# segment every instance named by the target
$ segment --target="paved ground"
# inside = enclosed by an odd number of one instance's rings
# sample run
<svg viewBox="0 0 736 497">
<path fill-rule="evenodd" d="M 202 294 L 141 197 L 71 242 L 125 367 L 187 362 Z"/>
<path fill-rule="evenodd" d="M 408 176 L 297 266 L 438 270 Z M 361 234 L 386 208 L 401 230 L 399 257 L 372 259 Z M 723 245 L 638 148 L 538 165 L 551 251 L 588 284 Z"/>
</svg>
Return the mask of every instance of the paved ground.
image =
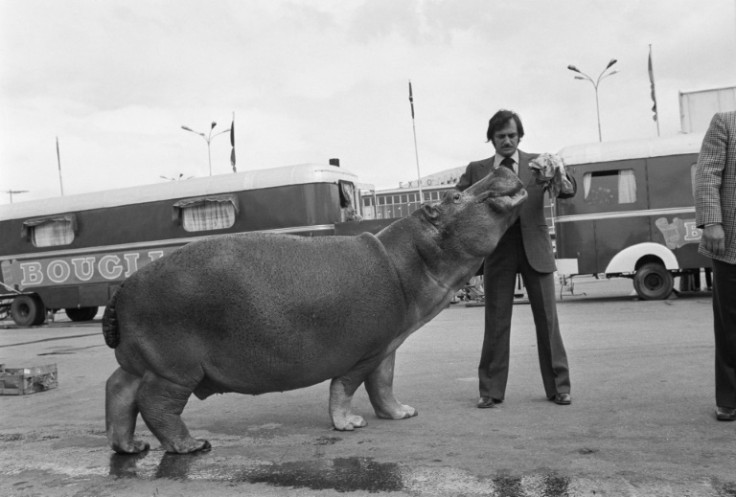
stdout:
<svg viewBox="0 0 736 497">
<path fill-rule="evenodd" d="M 561 407 L 544 400 L 529 307 L 521 300 L 514 308 L 511 372 L 506 402 L 499 409 L 481 410 L 474 408 L 477 392 L 475 373 L 482 335 L 482 308 L 454 304 L 413 336 L 399 349 L 395 385 L 399 398 L 419 409 L 420 416 L 399 422 L 375 419 L 364 390 L 356 396 L 355 409 L 367 417 L 368 426 L 350 434 L 331 430 L 327 410 L 327 383 L 292 392 L 254 397 L 231 394 L 190 402 L 183 415 L 195 436 L 211 440 L 213 451 L 197 456 L 166 456 L 143 425 L 138 429 L 155 448 L 140 457 L 117 457 L 107 447 L 104 432 L 104 381 L 116 367 L 112 352 L 104 346 L 97 323 L 80 326 L 65 322 L 32 329 L 0 328 L 0 361 L 11 366 L 57 363 L 60 388 L 23 397 L 0 396 L 0 496 L 177 496 L 282 495 L 511 496 L 736 496 L 736 423 L 716 422 L 713 415 L 713 365 L 710 295 L 706 293 L 653 302 L 638 301 L 631 293 L 630 281 L 579 280 L 574 296 L 564 295 L 558 306 L 573 377 L 573 405 Z"/>
</svg>

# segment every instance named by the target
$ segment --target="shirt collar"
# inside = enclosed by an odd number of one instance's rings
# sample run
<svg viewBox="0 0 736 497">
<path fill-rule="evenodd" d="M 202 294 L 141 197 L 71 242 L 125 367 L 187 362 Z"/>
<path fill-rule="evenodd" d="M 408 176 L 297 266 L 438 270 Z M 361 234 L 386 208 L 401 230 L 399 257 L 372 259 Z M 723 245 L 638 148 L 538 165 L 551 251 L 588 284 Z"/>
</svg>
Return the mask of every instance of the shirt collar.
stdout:
<svg viewBox="0 0 736 497">
<path fill-rule="evenodd" d="M 519 157 L 519 153 L 518 148 L 511 157 L 512 160 L 514 160 L 514 169 L 518 171 Z M 499 154 L 495 154 L 494 159 L 494 168 L 499 167 L 500 167 L 501 163 L 501 162 L 504 158 L 503 156 Z"/>
</svg>

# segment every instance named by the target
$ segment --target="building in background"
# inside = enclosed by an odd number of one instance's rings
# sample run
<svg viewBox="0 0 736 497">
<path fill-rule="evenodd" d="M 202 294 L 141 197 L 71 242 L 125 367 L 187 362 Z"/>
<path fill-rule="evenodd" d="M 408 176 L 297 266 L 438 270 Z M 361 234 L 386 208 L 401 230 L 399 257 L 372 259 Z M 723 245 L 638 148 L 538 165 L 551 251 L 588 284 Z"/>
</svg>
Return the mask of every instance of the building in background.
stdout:
<svg viewBox="0 0 736 497">
<path fill-rule="evenodd" d="M 453 190 L 466 167 L 461 166 L 430 175 L 421 178 L 422 194 L 423 199 L 419 199 L 419 180 L 400 182 L 398 188 L 379 190 L 371 190 L 361 189 L 361 198 L 362 214 L 364 219 L 387 219 L 400 218 L 410 214 L 420 206 L 422 201 L 439 201 L 445 191 Z"/>
<path fill-rule="evenodd" d="M 736 110 L 736 86 L 692 91 L 679 91 L 679 100 L 681 127 L 682 133 L 697 133 L 706 131 L 714 114 L 718 112 L 731 111 Z"/>
</svg>

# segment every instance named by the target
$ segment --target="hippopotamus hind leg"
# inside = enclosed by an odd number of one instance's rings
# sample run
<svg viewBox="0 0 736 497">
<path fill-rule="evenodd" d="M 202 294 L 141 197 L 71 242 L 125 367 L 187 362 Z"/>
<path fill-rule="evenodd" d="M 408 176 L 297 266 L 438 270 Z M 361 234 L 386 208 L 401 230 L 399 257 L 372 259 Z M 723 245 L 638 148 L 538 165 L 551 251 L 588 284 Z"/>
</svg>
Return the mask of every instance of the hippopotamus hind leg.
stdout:
<svg viewBox="0 0 736 497">
<path fill-rule="evenodd" d="M 139 410 L 137 405 L 136 396 L 141 378 L 126 372 L 122 368 L 118 368 L 106 382 L 106 401 L 105 405 L 106 415 L 106 428 L 108 440 L 114 451 L 121 454 L 132 454 L 144 451 L 149 448 L 149 444 L 134 439 L 134 433 Z"/>
<path fill-rule="evenodd" d="M 193 391 L 194 387 L 178 385 L 149 371 L 143 375 L 138 392 L 137 399 L 141 414 L 148 427 L 159 440 L 166 451 L 173 453 L 189 453 L 209 450 L 211 446 L 208 441 L 195 439 L 190 434 L 180 415 Z"/>
<path fill-rule="evenodd" d="M 393 385 L 395 358 L 396 351 L 394 351 L 383 359 L 376 369 L 368 375 L 365 382 L 365 386 L 377 417 L 385 419 L 403 419 L 412 417 L 417 415 L 418 411 L 414 408 L 410 406 L 402 404 L 395 398 L 393 391 Z"/>
</svg>

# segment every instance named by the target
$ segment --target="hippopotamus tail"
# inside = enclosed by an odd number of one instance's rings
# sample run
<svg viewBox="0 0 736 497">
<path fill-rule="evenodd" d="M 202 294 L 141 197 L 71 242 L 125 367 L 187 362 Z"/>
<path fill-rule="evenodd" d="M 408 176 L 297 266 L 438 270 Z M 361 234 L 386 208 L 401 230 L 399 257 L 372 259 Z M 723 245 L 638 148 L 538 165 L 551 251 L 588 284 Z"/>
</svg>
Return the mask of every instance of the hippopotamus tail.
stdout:
<svg viewBox="0 0 736 497">
<path fill-rule="evenodd" d="M 115 307 L 120 288 L 117 290 L 110 299 L 104 312 L 102 320 L 102 327 L 105 343 L 111 348 L 116 348 L 120 341 L 120 336 L 116 311 Z"/>
</svg>

